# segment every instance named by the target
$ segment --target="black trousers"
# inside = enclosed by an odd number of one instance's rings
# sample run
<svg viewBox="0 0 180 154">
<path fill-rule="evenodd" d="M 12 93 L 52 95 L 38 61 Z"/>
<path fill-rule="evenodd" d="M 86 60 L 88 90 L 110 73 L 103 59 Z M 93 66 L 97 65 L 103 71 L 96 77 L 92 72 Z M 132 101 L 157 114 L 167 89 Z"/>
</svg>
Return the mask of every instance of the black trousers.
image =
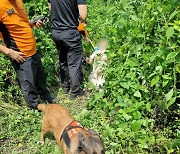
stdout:
<svg viewBox="0 0 180 154">
<path fill-rule="evenodd" d="M 38 93 L 43 101 L 44 100 L 51 101 L 52 99 L 48 89 L 47 88 L 46 83 L 46 79 L 42 64 L 39 53 L 37 52 L 36 54 L 30 57 L 26 58 L 26 61 L 23 63 L 18 63 L 15 61 L 12 62 L 13 65 L 17 74 L 21 88 L 22 89 L 25 100 L 29 108 L 36 109 L 38 104 Z"/>
<path fill-rule="evenodd" d="M 59 53 L 60 67 L 60 71 L 62 87 L 65 89 L 69 89 L 70 87 L 69 79 L 70 77 L 71 85 L 71 94 L 77 94 L 80 90 L 80 82 L 82 71 L 81 67 L 82 61 L 82 54 L 83 52 L 81 39 L 82 39 L 80 34 L 78 30 L 76 29 L 69 29 L 67 30 L 62 30 L 64 31 L 58 30 L 53 30 L 52 34 L 58 51 Z"/>
</svg>

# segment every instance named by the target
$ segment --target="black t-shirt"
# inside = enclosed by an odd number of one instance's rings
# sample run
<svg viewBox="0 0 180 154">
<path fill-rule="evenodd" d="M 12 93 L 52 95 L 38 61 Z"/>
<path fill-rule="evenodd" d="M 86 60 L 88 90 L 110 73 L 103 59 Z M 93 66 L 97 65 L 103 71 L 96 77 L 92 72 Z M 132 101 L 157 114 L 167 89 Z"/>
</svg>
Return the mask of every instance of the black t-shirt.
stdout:
<svg viewBox="0 0 180 154">
<path fill-rule="evenodd" d="M 65 29 L 70 28 L 74 29 L 77 28 L 78 24 L 79 24 L 78 20 L 79 16 L 79 12 L 78 5 L 82 5 L 86 4 L 86 0 L 48 0 L 48 1 L 51 5 L 51 15 L 52 25 L 52 29 Z"/>
</svg>

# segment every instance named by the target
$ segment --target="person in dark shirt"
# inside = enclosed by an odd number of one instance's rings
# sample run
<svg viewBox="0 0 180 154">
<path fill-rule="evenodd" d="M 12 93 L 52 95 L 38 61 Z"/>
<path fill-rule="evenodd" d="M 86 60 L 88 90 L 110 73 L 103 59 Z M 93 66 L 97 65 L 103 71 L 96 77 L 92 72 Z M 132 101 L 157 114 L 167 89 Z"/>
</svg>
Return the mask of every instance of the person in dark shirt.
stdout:
<svg viewBox="0 0 180 154">
<path fill-rule="evenodd" d="M 68 93 L 70 89 L 70 83 L 71 81 L 71 94 L 70 98 L 75 99 L 76 97 L 84 95 L 83 89 L 82 91 L 80 87 L 81 71 L 82 55 L 83 51 L 82 47 L 81 36 L 77 28 L 79 24 L 79 22 L 85 22 L 85 21 L 87 17 L 87 9 L 86 0 L 49 0 L 49 7 L 51 11 L 52 31 L 52 35 L 59 53 L 60 66 L 61 84 L 62 82 L 63 92 Z M 70 82 L 69 83 L 69 79 L 70 77 Z"/>
</svg>

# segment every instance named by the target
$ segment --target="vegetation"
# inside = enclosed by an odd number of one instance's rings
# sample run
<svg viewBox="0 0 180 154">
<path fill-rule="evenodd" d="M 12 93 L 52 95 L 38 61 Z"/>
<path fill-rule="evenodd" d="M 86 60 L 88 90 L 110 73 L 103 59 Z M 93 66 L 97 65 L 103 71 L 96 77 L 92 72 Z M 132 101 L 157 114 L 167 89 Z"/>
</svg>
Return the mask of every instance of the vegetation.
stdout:
<svg viewBox="0 0 180 154">
<path fill-rule="evenodd" d="M 89 13 L 87 30 L 94 43 L 101 38 L 108 38 L 110 45 L 108 51 L 108 67 L 106 70 L 106 82 L 103 91 L 99 92 L 86 81 L 84 83 L 88 96 L 82 100 L 71 102 L 66 95 L 62 94 L 61 89 L 58 90 L 56 86 L 59 82 L 58 71 L 57 55 L 55 47 L 51 38 L 50 23 L 42 28 L 35 31 L 39 51 L 41 51 L 42 59 L 44 65 L 47 73 L 49 86 L 54 95 L 58 95 L 61 99 L 60 104 L 66 106 L 77 119 L 86 127 L 95 129 L 100 133 L 104 140 L 108 154 L 133 153 L 180 153 L 180 139 L 180 63 L 180 2 L 177 0 L 131 0 L 89 0 Z M 0 59 L 1 63 L 0 68 L 0 133 L 0 152 L 5 153 L 57 153 L 60 151 L 51 134 L 47 139 L 45 145 L 38 144 L 38 141 L 40 136 L 41 120 L 43 113 L 36 112 L 26 109 L 22 94 L 15 79 L 16 77 L 9 60 L 1 54 Z M 49 14 L 46 0 L 24 0 L 28 12 L 31 18 L 41 14 Z M 93 51 L 89 44 L 84 42 L 85 54 L 90 55 Z M 89 71 L 85 70 L 86 78 Z"/>
</svg>

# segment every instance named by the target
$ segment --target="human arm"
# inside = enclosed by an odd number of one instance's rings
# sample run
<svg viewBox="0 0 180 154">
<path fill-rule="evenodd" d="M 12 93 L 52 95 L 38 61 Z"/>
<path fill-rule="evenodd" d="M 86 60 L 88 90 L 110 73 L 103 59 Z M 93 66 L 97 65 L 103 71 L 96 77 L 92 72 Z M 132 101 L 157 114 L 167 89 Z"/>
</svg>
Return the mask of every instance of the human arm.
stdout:
<svg viewBox="0 0 180 154">
<path fill-rule="evenodd" d="M 79 15 L 80 21 L 84 22 L 86 20 L 87 16 L 87 5 L 78 5 L 79 11 L 80 17 Z"/>
<path fill-rule="evenodd" d="M 78 0 L 78 4 L 79 14 L 79 18 L 81 22 L 85 22 L 85 21 L 87 17 L 87 7 L 86 0 Z"/>
<path fill-rule="evenodd" d="M 0 43 L 0 53 L 2 53 L 6 55 L 12 59 L 15 60 L 19 63 L 26 61 L 25 60 L 25 54 L 24 53 L 15 51 L 6 47 Z"/>
</svg>

